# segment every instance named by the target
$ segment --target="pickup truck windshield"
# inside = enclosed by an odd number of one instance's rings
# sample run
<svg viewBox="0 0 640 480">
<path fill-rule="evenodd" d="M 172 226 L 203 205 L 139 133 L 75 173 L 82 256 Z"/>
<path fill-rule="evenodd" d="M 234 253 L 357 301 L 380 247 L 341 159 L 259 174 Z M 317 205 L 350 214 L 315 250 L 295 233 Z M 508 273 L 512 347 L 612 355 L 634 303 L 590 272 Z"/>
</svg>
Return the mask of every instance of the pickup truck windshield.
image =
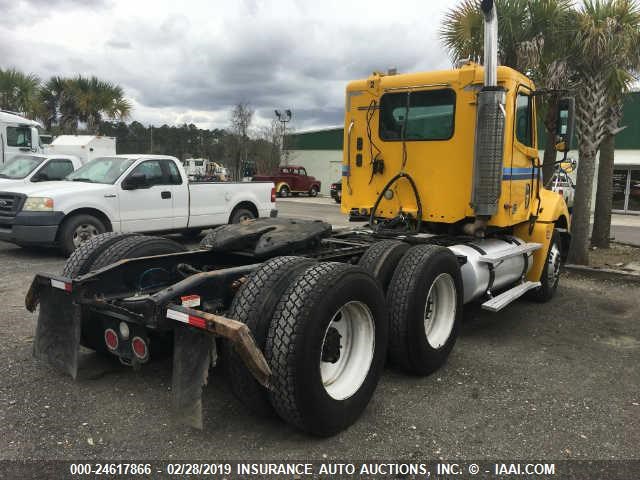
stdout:
<svg viewBox="0 0 640 480">
<path fill-rule="evenodd" d="M 114 184 L 123 173 L 134 163 L 134 159 L 111 157 L 100 157 L 91 161 L 66 177 L 66 180 L 93 183 Z"/>
<path fill-rule="evenodd" d="M 37 168 L 45 159 L 44 157 L 32 156 L 19 156 L 21 155 L 15 157 L 10 161 L 0 168 L 0 178 L 11 179 L 23 179 Z"/>
</svg>

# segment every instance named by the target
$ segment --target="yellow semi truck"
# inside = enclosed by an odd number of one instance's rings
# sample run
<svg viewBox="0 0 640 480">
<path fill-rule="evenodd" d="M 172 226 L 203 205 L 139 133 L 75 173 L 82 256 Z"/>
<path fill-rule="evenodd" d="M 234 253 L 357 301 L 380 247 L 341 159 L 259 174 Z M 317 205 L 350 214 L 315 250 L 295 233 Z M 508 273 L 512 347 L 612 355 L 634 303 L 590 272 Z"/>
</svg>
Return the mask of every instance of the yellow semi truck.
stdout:
<svg viewBox="0 0 640 480">
<path fill-rule="evenodd" d="M 80 345 L 117 358 L 125 365 L 141 366 L 158 354 L 173 351 L 173 411 L 183 422 L 202 428 L 202 387 L 217 353 L 223 356 L 232 390 L 252 413 L 276 413 L 287 422 L 313 435 L 330 436 L 354 423 L 372 397 L 387 360 L 412 375 L 429 375 L 444 363 L 455 345 L 465 305 L 476 302 L 489 311 L 498 311 L 525 294 L 541 302 L 552 298 L 558 285 L 561 259 L 568 243 L 569 214 L 561 196 L 543 188 L 537 149 L 535 86 L 524 75 L 497 64 L 497 16 L 492 0 L 480 4 L 485 17 L 485 66 L 469 63 L 453 70 L 402 75 L 378 74 L 348 84 L 346 97 L 342 210 L 354 219 L 369 222 L 364 228 L 336 232 L 325 222 L 272 218 L 212 229 L 197 250 L 187 251 L 183 246 L 165 238 L 105 233 L 74 251 L 61 274 L 38 274 L 25 298 L 28 310 L 39 309 L 34 355 L 76 377 Z M 558 121 L 560 146 L 569 144 L 572 128 L 572 101 L 562 101 Z"/>
</svg>

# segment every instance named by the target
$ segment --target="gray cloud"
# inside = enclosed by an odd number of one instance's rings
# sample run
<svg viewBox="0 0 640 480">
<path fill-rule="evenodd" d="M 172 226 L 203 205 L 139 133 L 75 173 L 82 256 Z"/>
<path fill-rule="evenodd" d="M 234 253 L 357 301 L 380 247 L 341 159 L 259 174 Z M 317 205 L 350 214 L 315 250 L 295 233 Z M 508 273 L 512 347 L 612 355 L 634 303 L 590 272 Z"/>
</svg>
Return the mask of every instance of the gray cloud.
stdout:
<svg viewBox="0 0 640 480">
<path fill-rule="evenodd" d="M 106 43 L 107 46 L 112 48 L 119 49 L 131 49 L 133 44 L 129 43 L 131 42 L 112 39 L 107 42 Z"/>
<path fill-rule="evenodd" d="M 165 123 L 191 121 L 203 126 L 226 126 L 230 108 L 237 102 L 249 102 L 256 110 L 257 120 L 272 118 L 274 108 L 293 108 L 295 128 L 334 125 L 343 123 L 344 88 L 349 80 L 366 77 L 373 71 L 395 66 L 401 71 L 447 68 L 448 62 L 435 34 L 440 14 L 449 2 L 443 0 L 425 3 L 418 0 L 398 0 L 398 10 L 407 13 L 394 21 L 384 12 L 360 16 L 367 2 L 349 7 L 337 17 L 336 6 L 319 7 L 317 2 L 298 0 L 286 6 L 251 0 L 194 4 L 187 2 L 177 12 L 164 11 L 160 3 L 154 3 L 155 14 L 150 16 L 147 3 L 124 3 L 113 0 L 99 0 L 88 4 L 79 0 L 26 0 L 31 7 L 55 4 L 66 11 L 40 20 L 30 26 L 8 26 L 0 20 L 0 67 L 11 66 L 36 73 L 43 78 L 53 75 L 93 74 L 120 84 L 136 106 L 132 118 L 148 123 Z M 94 15 L 95 30 L 63 28 L 80 15 Z M 413 10 L 431 8 L 430 21 L 412 14 Z M 44 36 L 33 35 L 39 28 L 54 33 L 55 46 Z M 0 5 L 12 3 L 0 0 Z"/>
</svg>

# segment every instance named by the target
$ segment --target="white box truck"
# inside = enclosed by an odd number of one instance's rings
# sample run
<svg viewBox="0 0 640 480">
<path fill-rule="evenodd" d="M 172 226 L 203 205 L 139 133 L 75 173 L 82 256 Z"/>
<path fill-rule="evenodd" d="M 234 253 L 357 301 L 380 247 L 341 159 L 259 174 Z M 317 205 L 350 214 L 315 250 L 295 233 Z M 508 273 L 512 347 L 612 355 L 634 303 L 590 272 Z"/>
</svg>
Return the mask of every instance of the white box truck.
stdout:
<svg viewBox="0 0 640 480">
<path fill-rule="evenodd" d="M 49 155 L 62 154 L 77 156 L 83 164 L 95 158 L 107 156 L 112 156 L 116 154 L 116 138 L 96 135 L 60 135 L 53 140 L 50 144 L 45 146 L 44 151 Z"/>
<path fill-rule="evenodd" d="M 22 155 L 32 153 L 43 153 L 43 148 L 40 139 L 38 128 L 43 126 L 36 121 L 25 118 L 16 113 L 0 110 L 0 165 L 8 162 L 18 155 Z"/>
</svg>

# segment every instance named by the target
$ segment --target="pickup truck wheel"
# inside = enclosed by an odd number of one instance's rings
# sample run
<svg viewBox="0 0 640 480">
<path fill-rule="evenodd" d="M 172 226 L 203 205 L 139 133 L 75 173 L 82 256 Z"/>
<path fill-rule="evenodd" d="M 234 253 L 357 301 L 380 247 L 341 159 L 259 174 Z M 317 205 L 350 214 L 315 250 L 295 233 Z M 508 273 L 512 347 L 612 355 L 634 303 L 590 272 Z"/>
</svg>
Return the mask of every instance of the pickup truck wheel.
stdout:
<svg viewBox="0 0 640 480">
<path fill-rule="evenodd" d="M 419 245 L 409 249 L 398 265 L 391 280 L 387 294 L 387 302 L 390 314 L 389 352 L 392 363 L 410 373 L 421 375 L 426 375 L 438 369 L 446 360 L 454 345 L 458 334 L 462 316 L 463 296 L 461 273 L 456 256 L 447 248 L 434 245 Z"/>
<path fill-rule="evenodd" d="M 409 244 L 396 240 L 383 240 L 377 242 L 370 246 L 360 259 L 358 265 L 365 269 L 375 277 L 380 283 L 384 291 L 386 292 L 397 265 L 409 248 Z"/>
<path fill-rule="evenodd" d="M 298 273 L 315 263 L 313 260 L 301 257 L 287 257 L 277 257 L 264 263 L 252 274 L 235 295 L 229 311 L 229 317 L 242 322 L 248 326 L 259 348 L 263 351 L 273 314 L 280 298 L 296 277 Z M 222 349 L 223 356 L 232 390 L 238 399 L 253 413 L 260 416 L 269 416 L 275 414 L 269 399 L 268 391 L 254 379 L 245 366 L 241 358 L 229 344 L 225 342 Z"/>
<path fill-rule="evenodd" d="M 312 197 L 316 197 L 318 194 L 318 189 L 316 186 L 312 186 L 308 193 L 309 196 Z"/>
<path fill-rule="evenodd" d="M 558 233 L 554 231 L 549 247 L 545 264 L 540 278 L 541 286 L 534 290 L 527 292 L 526 297 L 531 300 L 542 303 L 550 301 L 555 295 L 559 281 L 561 269 L 561 256 L 560 239 Z"/>
<path fill-rule="evenodd" d="M 162 237 L 155 237 L 132 234 L 121 235 L 114 241 L 104 245 L 99 251 L 90 268 L 96 270 L 126 258 L 133 258 L 186 251 L 184 246 L 172 240 Z M 102 320 L 83 311 L 81 325 L 81 345 L 102 353 L 107 351 L 104 341 L 104 329 Z M 172 336 L 150 335 L 150 349 L 152 356 L 155 352 L 168 350 L 167 345 L 171 344 Z"/>
<path fill-rule="evenodd" d="M 93 216 L 84 214 L 74 215 L 66 219 L 61 226 L 59 239 L 60 245 L 64 255 L 68 256 L 84 242 L 106 231 L 106 227 L 100 220 Z"/>
<path fill-rule="evenodd" d="M 348 427 L 359 417 L 371 399 L 384 366 L 387 342 L 388 326 L 383 292 L 375 279 L 360 267 L 339 263 L 322 263 L 310 267 L 300 273 L 281 298 L 276 308 L 269 330 L 265 347 L 265 356 L 272 370 L 272 389 L 269 393 L 271 402 L 279 416 L 292 425 L 317 436 L 330 436 Z"/>
<path fill-rule="evenodd" d="M 285 198 L 289 196 L 290 195 L 290 191 L 289 189 L 286 185 L 282 185 L 278 191 L 278 195 L 281 197 Z"/>
<path fill-rule="evenodd" d="M 245 223 L 248 221 L 256 218 L 255 214 L 251 211 L 245 208 L 236 208 L 232 213 L 229 223 L 234 224 Z"/>
</svg>

